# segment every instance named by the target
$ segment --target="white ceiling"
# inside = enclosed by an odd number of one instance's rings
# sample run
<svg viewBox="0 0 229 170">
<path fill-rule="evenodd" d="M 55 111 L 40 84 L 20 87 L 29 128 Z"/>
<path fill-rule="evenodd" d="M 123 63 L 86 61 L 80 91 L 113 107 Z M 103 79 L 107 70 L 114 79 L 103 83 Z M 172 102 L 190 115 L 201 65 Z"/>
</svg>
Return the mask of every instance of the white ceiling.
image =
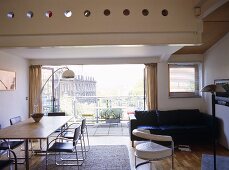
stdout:
<svg viewBox="0 0 229 170">
<path fill-rule="evenodd" d="M 0 51 L 11 55 L 21 57 L 27 59 L 72 59 L 77 58 L 75 59 L 94 58 L 118 58 L 151 57 L 160 57 L 162 61 L 166 61 L 170 56 L 172 54 L 184 46 L 173 46 L 165 45 L 161 46 L 139 45 L 108 45 L 106 46 L 70 46 L 48 47 L 26 48 L 22 47 L 16 48 L 4 48 L 0 49 Z"/>
</svg>

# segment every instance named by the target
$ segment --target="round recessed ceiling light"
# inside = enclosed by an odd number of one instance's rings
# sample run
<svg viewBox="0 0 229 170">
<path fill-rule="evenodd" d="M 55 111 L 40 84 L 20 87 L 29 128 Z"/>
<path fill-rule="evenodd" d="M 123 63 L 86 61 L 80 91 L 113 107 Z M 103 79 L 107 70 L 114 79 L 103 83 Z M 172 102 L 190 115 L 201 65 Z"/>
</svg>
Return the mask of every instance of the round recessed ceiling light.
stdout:
<svg viewBox="0 0 229 170">
<path fill-rule="evenodd" d="M 12 12 L 8 12 L 7 15 L 7 17 L 11 19 L 14 18 L 14 13 Z"/>
<path fill-rule="evenodd" d="M 51 18 L 53 14 L 52 11 L 47 11 L 46 13 L 45 11 L 45 15 L 47 18 Z"/>
<path fill-rule="evenodd" d="M 34 14 L 33 13 L 32 11 L 28 11 L 26 14 L 26 15 L 28 18 L 32 18 Z"/>
<path fill-rule="evenodd" d="M 64 12 L 65 17 L 69 17 L 68 18 L 72 16 L 72 11 L 68 10 Z"/>
<path fill-rule="evenodd" d="M 85 10 L 84 12 L 84 16 L 89 17 L 91 14 L 92 13 L 88 10 Z"/>
</svg>

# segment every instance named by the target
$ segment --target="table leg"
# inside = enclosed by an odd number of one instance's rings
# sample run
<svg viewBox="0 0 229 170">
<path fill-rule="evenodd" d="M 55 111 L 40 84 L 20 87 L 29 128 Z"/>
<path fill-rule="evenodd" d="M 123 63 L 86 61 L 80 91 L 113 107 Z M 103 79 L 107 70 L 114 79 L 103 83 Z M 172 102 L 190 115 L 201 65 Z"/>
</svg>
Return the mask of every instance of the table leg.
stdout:
<svg viewBox="0 0 229 170">
<path fill-rule="evenodd" d="M 28 147 L 29 140 L 27 139 L 26 138 L 24 143 L 25 147 L 25 160 L 26 166 L 26 170 L 29 170 L 29 145 Z"/>
</svg>

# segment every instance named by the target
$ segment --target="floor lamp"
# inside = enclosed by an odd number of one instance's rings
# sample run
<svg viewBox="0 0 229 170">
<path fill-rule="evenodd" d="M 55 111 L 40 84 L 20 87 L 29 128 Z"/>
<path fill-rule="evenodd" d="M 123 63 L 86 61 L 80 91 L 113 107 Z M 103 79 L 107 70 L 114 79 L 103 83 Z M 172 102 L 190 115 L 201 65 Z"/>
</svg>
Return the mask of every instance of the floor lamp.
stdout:
<svg viewBox="0 0 229 170">
<path fill-rule="evenodd" d="M 213 116 L 212 122 L 213 120 L 212 124 L 213 128 L 212 126 L 212 134 L 213 148 L 214 164 L 214 170 L 216 170 L 216 149 L 215 128 L 216 121 L 215 112 L 215 93 L 218 92 L 226 92 L 224 88 L 222 86 L 213 84 L 211 84 L 206 86 L 200 91 L 203 92 L 210 92 L 212 95 L 212 118 Z"/>
<path fill-rule="evenodd" d="M 39 122 L 41 118 L 42 118 L 44 114 L 42 113 L 37 113 L 38 111 L 38 105 L 40 98 L 45 86 L 52 76 L 57 72 L 61 70 L 63 70 L 62 77 L 62 78 L 66 79 L 70 79 L 75 77 L 75 76 L 74 72 L 67 67 L 62 67 L 60 68 L 59 68 L 52 73 L 48 78 L 42 87 L 40 91 L 38 96 L 37 97 L 35 101 L 35 103 L 33 107 L 33 112 L 31 116 L 35 121 L 35 122 Z"/>
</svg>

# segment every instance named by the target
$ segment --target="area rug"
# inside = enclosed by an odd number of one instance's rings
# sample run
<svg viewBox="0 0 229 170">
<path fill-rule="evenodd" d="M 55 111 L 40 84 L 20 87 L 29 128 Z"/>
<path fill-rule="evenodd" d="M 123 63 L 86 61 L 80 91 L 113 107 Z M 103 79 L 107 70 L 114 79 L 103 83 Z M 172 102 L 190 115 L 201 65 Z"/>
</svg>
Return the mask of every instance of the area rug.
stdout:
<svg viewBox="0 0 229 170">
<path fill-rule="evenodd" d="M 212 170 L 214 169 L 213 164 L 214 164 L 213 155 L 203 154 L 202 157 L 201 166 L 201 170 Z M 216 156 L 216 164 L 217 170 L 229 170 L 229 157 L 225 156 Z"/>
<path fill-rule="evenodd" d="M 98 145 L 94 146 L 91 146 L 89 151 L 87 152 L 87 156 L 85 161 L 81 167 L 80 165 L 80 170 L 131 170 L 129 156 L 128 150 L 127 146 L 123 145 Z M 54 155 L 49 155 L 48 158 L 48 169 L 62 170 L 66 170 L 77 169 L 77 167 L 75 166 L 59 166 L 55 165 L 55 160 Z M 33 169 L 40 170 L 44 170 L 45 168 L 45 160 L 43 160 L 39 165 L 33 168 Z M 70 157 L 75 158 L 74 156 L 68 156 L 68 158 Z"/>
</svg>

